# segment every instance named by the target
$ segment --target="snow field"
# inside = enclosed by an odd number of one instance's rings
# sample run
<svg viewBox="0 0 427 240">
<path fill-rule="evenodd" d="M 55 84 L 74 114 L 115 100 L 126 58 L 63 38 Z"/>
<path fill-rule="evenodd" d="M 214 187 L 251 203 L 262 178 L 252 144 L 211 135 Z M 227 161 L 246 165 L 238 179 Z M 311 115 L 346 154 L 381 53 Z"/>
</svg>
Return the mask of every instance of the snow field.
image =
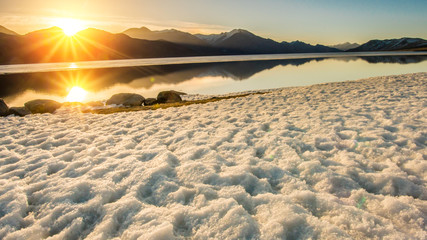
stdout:
<svg viewBox="0 0 427 240">
<path fill-rule="evenodd" d="M 271 93 L 184 107 L 106 115 L 82 114 L 60 111 L 56 114 L 31 115 L 23 118 L 11 116 L 0 119 L 0 239 L 182 239 L 186 238 L 209 239 L 425 239 L 427 212 L 427 149 L 427 72 L 276 90 Z"/>
</svg>

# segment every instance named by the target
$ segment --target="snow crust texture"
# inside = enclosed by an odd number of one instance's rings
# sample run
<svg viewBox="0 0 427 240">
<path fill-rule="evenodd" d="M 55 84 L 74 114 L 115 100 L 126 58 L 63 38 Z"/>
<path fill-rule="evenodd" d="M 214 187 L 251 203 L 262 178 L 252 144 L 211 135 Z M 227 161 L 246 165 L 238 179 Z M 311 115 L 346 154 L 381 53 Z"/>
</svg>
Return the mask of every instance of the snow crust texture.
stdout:
<svg viewBox="0 0 427 240">
<path fill-rule="evenodd" d="M 61 112 L 53 115 L 48 114 L 0 118 L 0 239 L 278 239 L 426 239 L 427 201 L 427 149 L 427 72 L 276 90 L 271 93 L 227 100 L 205 104 L 159 110 L 99 115 Z"/>
</svg>

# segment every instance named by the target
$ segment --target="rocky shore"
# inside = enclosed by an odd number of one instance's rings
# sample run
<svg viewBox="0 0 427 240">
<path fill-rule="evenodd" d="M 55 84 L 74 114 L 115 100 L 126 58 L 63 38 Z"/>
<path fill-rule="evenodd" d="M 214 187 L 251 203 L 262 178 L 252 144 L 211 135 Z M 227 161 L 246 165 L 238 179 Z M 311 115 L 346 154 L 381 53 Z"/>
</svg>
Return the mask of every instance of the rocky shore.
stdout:
<svg viewBox="0 0 427 240">
<path fill-rule="evenodd" d="M 60 103 L 53 100 L 45 99 L 38 99 L 27 102 L 21 107 L 8 107 L 4 100 L 0 98 L 0 116 L 10 116 L 8 115 L 25 116 L 30 114 L 45 113 L 54 113 L 58 109 L 62 107 L 78 106 L 82 107 L 86 107 L 86 113 L 92 107 L 101 107 L 108 106 L 113 107 L 116 109 L 133 107 L 150 106 L 158 104 L 165 104 L 178 103 L 182 102 L 181 95 L 186 95 L 186 93 L 171 90 L 169 91 L 163 91 L 158 94 L 157 98 L 145 98 L 139 94 L 131 93 L 123 93 L 115 94 L 104 103 L 100 101 L 87 103 L 71 102 Z"/>
</svg>

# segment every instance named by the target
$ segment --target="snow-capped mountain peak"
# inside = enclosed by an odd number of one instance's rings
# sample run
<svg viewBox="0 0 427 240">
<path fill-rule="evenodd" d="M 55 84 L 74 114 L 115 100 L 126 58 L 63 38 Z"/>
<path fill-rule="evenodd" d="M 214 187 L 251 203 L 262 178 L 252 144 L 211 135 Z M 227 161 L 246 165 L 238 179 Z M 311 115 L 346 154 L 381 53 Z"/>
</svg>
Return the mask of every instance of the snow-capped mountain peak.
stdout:
<svg viewBox="0 0 427 240">
<path fill-rule="evenodd" d="M 242 29 L 235 29 L 229 32 L 225 32 L 218 34 L 202 35 L 204 34 L 196 34 L 195 36 L 202 40 L 206 41 L 207 42 L 212 45 L 214 45 L 218 43 L 228 39 L 236 34 L 244 34 L 253 35 L 253 34 L 246 30 Z"/>
</svg>

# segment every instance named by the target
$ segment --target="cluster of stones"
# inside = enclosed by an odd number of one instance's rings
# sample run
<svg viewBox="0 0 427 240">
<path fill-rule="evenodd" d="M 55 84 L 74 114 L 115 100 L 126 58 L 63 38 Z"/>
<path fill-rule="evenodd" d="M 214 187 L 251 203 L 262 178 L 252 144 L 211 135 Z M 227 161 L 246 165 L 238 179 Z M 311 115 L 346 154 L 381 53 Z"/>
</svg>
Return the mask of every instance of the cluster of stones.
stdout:
<svg viewBox="0 0 427 240">
<path fill-rule="evenodd" d="M 111 98 L 107 100 L 106 104 L 109 105 L 115 104 L 116 105 L 122 105 L 127 107 L 142 106 L 149 106 L 157 104 L 169 103 L 182 102 L 180 95 L 185 95 L 185 93 L 175 91 L 171 90 L 172 91 L 163 91 L 158 94 L 157 98 L 145 98 L 139 94 L 131 93 L 121 93 L 113 95 Z"/>
<path fill-rule="evenodd" d="M 148 106 L 158 104 L 171 103 L 182 102 L 180 95 L 185 95 L 185 93 L 175 91 L 171 90 L 172 91 L 163 91 L 158 94 L 157 98 L 145 98 L 139 94 L 131 93 L 121 93 L 113 95 L 110 99 L 107 100 L 106 104 L 109 105 L 115 104 L 116 105 L 122 105 L 126 107 L 143 106 Z M 43 113 L 53 113 L 64 104 L 52 100 L 44 99 L 39 99 L 30 101 L 24 104 L 24 107 L 13 107 L 9 108 L 3 100 L 4 99 L 0 99 L 0 116 L 6 116 L 10 115 L 23 116 L 30 114 Z"/>
<path fill-rule="evenodd" d="M 17 116 L 25 116 L 30 114 L 39 113 L 52 113 L 62 105 L 62 104 L 52 100 L 42 99 L 33 100 L 26 103 L 24 107 L 13 107 L 9 108 L 6 104 L 3 99 L 0 99 L 0 116 L 16 115 Z"/>
<path fill-rule="evenodd" d="M 106 104 L 111 105 L 113 104 L 127 106 L 127 107 L 142 106 L 142 105 L 147 106 L 158 104 L 169 103 L 182 102 L 180 95 L 185 95 L 185 93 L 175 91 L 171 90 L 172 91 L 166 91 L 160 92 L 156 98 L 147 98 L 147 99 L 142 96 L 138 94 L 132 93 L 121 93 L 113 95 L 110 99 L 107 100 Z"/>
</svg>

